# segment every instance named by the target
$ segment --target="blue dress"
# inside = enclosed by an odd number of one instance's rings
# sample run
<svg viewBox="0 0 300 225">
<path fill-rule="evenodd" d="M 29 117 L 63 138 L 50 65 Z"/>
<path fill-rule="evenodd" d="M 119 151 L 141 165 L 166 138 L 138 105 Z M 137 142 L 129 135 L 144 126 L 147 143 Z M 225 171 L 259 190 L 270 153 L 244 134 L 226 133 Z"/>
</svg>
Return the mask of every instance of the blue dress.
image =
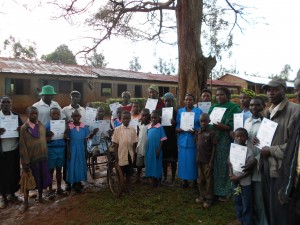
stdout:
<svg viewBox="0 0 300 225">
<path fill-rule="evenodd" d="M 146 173 L 146 177 L 152 177 L 160 179 L 162 176 L 162 150 L 161 148 L 159 156 L 160 157 L 156 158 L 156 151 L 160 144 L 160 142 L 166 139 L 166 135 L 162 126 L 158 123 L 153 127 L 148 127 L 147 136 L 147 144 L 145 158 Z"/>
<path fill-rule="evenodd" d="M 72 129 L 69 130 L 68 135 L 70 139 L 70 157 L 67 161 L 67 177 L 66 179 L 68 183 L 72 184 L 76 182 L 85 181 L 87 180 L 87 167 L 85 153 L 85 140 L 87 137 L 89 133 L 88 126 L 83 126 L 85 127 L 80 127 L 78 132 L 76 127 Z"/>
<path fill-rule="evenodd" d="M 186 131 L 184 131 L 179 133 L 178 138 L 178 177 L 185 180 L 196 180 L 198 176 L 196 161 L 196 147 L 194 137 L 194 135 Z M 196 107 L 195 107 L 190 111 L 195 113 L 194 122 L 194 130 L 197 131 L 200 127 L 200 123 L 199 121 L 201 113 L 202 115 L 202 110 Z M 185 108 L 180 108 L 178 111 L 176 120 L 177 124 L 176 128 L 180 128 L 181 115 L 183 112 L 187 112 L 186 108 L 184 107 Z"/>
</svg>

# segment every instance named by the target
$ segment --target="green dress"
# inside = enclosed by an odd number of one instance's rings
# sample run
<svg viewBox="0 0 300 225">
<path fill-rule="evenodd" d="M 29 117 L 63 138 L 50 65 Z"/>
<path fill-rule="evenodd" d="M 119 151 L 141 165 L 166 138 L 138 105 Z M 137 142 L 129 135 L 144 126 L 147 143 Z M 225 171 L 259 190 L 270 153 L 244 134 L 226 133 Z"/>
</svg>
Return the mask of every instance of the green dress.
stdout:
<svg viewBox="0 0 300 225">
<path fill-rule="evenodd" d="M 231 183 L 229 177 L 228 165 L 227 161 L 229 157 L 230 145 L 232 141 L 228 131 L 220 131 L 213 127 L 211 128 L 215 130 L 217 137 L 217 142 L 215 155 L 214 166 L 214 195 L 225 197 L 229 195 L 231 191 Z M 222 118 L 221 123 L 222 123 L 231 127 L 231 131 L 233 128 L 233 113 L 240 113 L 241 111 L 238 105 L 231 102 L 227 102 L 222 104 L 217 103 L 212 106 L 209 110 L 208 115 L 212 112 L 215 107 L 219 107 L 226 108 L 226 110 Z"/>
</svg>

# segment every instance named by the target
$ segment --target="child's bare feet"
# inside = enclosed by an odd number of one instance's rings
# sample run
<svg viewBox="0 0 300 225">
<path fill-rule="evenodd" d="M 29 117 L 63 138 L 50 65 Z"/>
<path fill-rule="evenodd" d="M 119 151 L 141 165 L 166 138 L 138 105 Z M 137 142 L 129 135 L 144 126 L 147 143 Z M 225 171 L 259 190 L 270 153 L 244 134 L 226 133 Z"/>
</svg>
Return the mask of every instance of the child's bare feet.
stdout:
<svg viewBox="0 0 300 225">
<path fill-rule="evenodd" d="M 26 203 L 24 202 L 19 208 L 19 212 L 22 214 L 27 211 L 28 207 L 28 203 Z"/>
</svg>

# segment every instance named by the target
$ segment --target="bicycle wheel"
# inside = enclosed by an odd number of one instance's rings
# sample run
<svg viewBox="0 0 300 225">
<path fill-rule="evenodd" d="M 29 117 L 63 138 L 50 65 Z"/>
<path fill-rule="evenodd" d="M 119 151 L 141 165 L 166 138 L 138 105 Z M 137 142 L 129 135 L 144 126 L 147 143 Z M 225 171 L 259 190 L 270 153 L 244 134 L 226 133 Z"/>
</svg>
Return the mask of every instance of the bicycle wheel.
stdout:
<svg viewBox="0 0 300 225">
<path fill-rule="evenodd" d="M 113 194 L 118 197 L 123 193 L 125 187 L 124 184 L 124 179 L 120 166 L 112 162 L 113 163 L 109 163 L 109 166 L 107 170 L 107 181 L 110 189 Z"/>
</svg>

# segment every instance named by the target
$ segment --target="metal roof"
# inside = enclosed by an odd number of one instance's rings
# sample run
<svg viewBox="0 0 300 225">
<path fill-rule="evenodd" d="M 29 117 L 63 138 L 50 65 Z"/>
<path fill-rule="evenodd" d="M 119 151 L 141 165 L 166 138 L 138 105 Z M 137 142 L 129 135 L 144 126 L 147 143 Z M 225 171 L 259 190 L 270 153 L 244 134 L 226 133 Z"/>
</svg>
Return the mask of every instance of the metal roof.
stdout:
<svg viewBox="0 0 300 225">
<path fill-rule="evenodd" d="M 92 73 L 91 67 L 86 66 L 74 65 L 68 65 L 52 63 L 48 63 L 40 61 L 33 61 L 24 59 L 16 58 L 0 58 L 0 72 L 12 73 L 23 74 L 49 75 L 63 75 L 67 76 L 86 77 L 98 77 Z"/>
<path fill-rule="evenodd" d="M 230 75 L 240 78 L 249 82 L 255 83 L 256 84 L 260 84 L 265 85 L 263 84 L 267 84 L 273 79 L 268 78 L 260 77 L 249 76 L 240 74 L 239 75 L 235 74 L 226 74 L 223 76 Z M 294 83 L 292 82 L 287 81 L 287 83 L 286 81 L 287 87 L 291 87 L 292 88 L 294 87 Z"/>
</svg>

